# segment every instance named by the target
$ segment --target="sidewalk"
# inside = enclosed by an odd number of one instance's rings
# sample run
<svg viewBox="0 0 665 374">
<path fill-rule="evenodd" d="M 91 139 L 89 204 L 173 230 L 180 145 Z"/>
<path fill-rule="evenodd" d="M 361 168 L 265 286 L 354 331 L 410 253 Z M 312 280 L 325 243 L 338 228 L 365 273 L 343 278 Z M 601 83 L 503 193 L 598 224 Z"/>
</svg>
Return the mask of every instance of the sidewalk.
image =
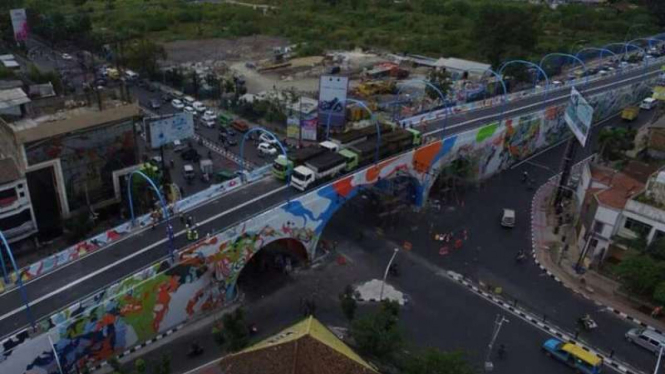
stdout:
<svg viewBox="0 0 665 374">
<path fill-rule="evenodd" d="M 533 197 L 531 217 L 532 221 L 532 239 L 534 260 L 551 277 L 566 287 L 599 305 L 607 307 L 620 317 L 661 332 L 665 332 L 665 321 L 661 319 L 655 319 L 637 309 L 635 303 L 616 293 L 621 284 L 600 274 L 593 270 L 589 270 L 582 276 L 576 273 L 573 269 L 580 253 L 577 243 L 577 236 L 573 225 L 562 225 L 560 234 L 554 234 L 554 229 L 557 222 L 554 212 L 549 203 L 556 187 L 556 179 L 553 178 L 541 186 Z M 564 245 L 562 238 L 568 246 L 568 250 L 563 252 Z"/>
</svg>

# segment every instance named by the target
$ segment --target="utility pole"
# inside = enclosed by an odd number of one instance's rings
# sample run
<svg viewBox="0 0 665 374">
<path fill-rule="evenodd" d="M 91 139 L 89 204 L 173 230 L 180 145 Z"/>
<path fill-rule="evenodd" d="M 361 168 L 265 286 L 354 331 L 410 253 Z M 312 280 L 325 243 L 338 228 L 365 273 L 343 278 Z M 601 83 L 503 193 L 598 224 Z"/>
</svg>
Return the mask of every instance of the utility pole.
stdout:
<svg viewBox="0 0 665 374">
<path fill-rule="evenodd" d="M 399 251 L 399 248 L 394 248 L 394 252 L 390 259 L 390 260 L 385 270 L 383 278 L 381 287 L 380 292 L 379 302 L 381 302 L 383 298 L 384 289 L 386 280 L 387 277 L 391 266 L 396 256 Z"/>
<path fill-rule="evenodd" d="M 561 214 L 561 203 L 563 199 L 564 192 L 567 186 L 573 164 L 574 159 L 577 148 L 577 140 L 574 136 L 569 139 L 564 156 L 562 168 L 562 173 L 559 182 L 554 201 L 554 206 L 557 214 Z"/>
<path fill-rule="evenodd" d="M 510 322 L 501 315 L 497 315 L 496 319 L 495 319 L 493 331 L 491 339 L 489 343 L 484 366 L 486 372 L 489 372 L 493 371 L 493 364 L 490 360 L 492 351 L 493 350 L 493 346 L 497 338 L 503 323 Z"/>
<path fill-rule="evenodd" d="M 658 374 L 659 368 L 661 361 L 662 356 L 664 347 L 662 346 L 661 346 L 658 357 L 655 369 L 654 370 L 654 374 Z"/>
</svg>

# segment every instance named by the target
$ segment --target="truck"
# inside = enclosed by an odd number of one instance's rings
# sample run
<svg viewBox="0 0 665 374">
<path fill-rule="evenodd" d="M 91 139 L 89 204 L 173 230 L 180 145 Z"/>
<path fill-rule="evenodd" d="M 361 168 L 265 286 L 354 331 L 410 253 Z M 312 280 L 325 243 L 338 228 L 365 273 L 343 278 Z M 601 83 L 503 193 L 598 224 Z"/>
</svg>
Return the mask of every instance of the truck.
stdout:
<svg viewBox="0 0 665 374">
<path fill-rule="evenodd" d="M 284 155 L 280 155 L 274 160 L 272 171 L 273 175 L 278 179 L 285 180 L 289 172 L 293 170 L 293 168 L 301 165 L 307 161 L 323 153 L 326 149 L 320 146 L 316 146 L 314 147 L 307 147 L 288 152 L 286 158 Z"/>
<path fill-rule="evenodd" d="M 346 166 L 346 158 L 336 152 L 326 151 L 321 154 L 307 161 L 302 165 L 295 168 L 290 183 L 293 187 L 301 191 L 305 191 L 311 186 L 315 185 L 333 177 L 343 170 Z"/>
<path fill-rule="evenodd" d="M 229 125 L 232 121 L 233 120 L 231 116 L 225 113 L 221 112 L 217 114 L 217 116 L 219 124 L 221 127 L 225 127 Z"/>
<path fill-rule="evenodd" d="M 353 130 L 331 136 L 330 141 L 338 145 L 341 150 L 355 144 L 357 144 L 370 139 L 374 139 L 377 135 L 377 127 L 372 125 L 361 129 Z M 380 128 L 382 136 L 392 131 L 395 127 L 381 123 Z"/>
<path fill-rule="evenodd" d="M 622 119 L 627 121 L 631 121 L 635 120 L 638 116 L 640 111 L 640 107 L 638 106 L 629 106 L 625 108 L 624 108 L 621 114 Z"/>
<path fill-rule="evenodd" d="M 421 140 L 421 134 L 418 130 L 412 129 L 402 130 L 401 128 L 382 136 L 378 156 L 380 160 L 390 155 L 397 154 L 407 149 L 420 144 Z M 357 167 L 366 165 L 374 161 L 376 157 L 376 139 L 371 139 L 348 147 L 338 152 L 347 159 L 347 164 L 346 171 L 350 171 L 356 169 Z"/>
</svg>

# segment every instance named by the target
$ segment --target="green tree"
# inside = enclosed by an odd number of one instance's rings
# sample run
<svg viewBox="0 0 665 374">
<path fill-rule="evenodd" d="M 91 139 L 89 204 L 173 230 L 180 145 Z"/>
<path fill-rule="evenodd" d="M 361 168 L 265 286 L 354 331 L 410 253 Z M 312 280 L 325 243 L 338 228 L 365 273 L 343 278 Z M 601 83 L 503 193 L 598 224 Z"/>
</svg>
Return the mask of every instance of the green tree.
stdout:
<svg viewBox="0 0 665 374">
<path fill-rule="evenodd" d="M 404 339 L 402 334 L 398 327 L 398 318 L 399 305 L 394 302 L 384 300 L 379 311 L 358 318 L 353 321 L 351 327 L 351 335 L 362 353 L 384 360 L 393 358 L 394 356 L 403 345 Z"/>
<path fill-rule="evenodd" d="M 661 0 L 646 0 L 646 5 L 651 14 L 657 18 L 660 25 L 665 27 L 665 2 Z"/>
<path fill-rule="evenodd" d="M 139 374 L 145 374 L 147 369 L 147 368 L 145 360 L 141 359 L 137 359 L 134 363 L 134 373 Z"/>
<path fill-rule="evenodd" d="M 493 2 L 489 3 L 484 2 L 473 24 L 472 35 L 479 51 L 494 67 L 498 67 L 506 57 L 524 55 L 534 50 L 537 43 L 540 30 L 538 26 L 538 8 L 512 4 L 507 5 Z"/>
<path fill-rule="evenodd" d="M 615 161 L 623 158 L 624 152 L 633 148 L 634 144 L 633 143 L 635 137 L 636 131 L 632 129 L 620 127 L 607 127 L 602 129 L 599 135 L 599 143 L 601 146 L 599 153 L 602 159 L 609 161 Z"/>
<path fill-rule="evenodd" d="M 646 255 L 641 254 L 628 257 L 621 262 L 617 267 L 617 273 L 621 278 L 624 285 L 630 290 L 638 294 L 643 295 L 652 296 L 657 284 L 665 279 L 665 263 L 659 263 Z"/>
<path fill-rule="evenodd" d="M 236 352 L 246 347 L 249 342 L 249 333 L 246 321 L 245 320 L 245 311 L 241 308 L 239 308 L 234 311 L 223 316 L 222 319 L 223 326 L 221 331 L 222 335 L 222 340 L 226 348 L 231 352 Z"/>
<path fill-rule="evenodd" d="M 451 78 L 449 73 L 444 69 L 431 69 L 428 75 L 428 81 L 440 91 L 445 97 L 449 90 L 451 83 Z M 428 85 L 426 88 L 426 92 L 428 96 L 433 100 L 440 100 L 440 96 L 438 92 L 434 89 Z"/>
<path fill-rule="evenodd" d="M 357 303 L 354 297 L 354 293 L 353 288 L 349 285 L 347 285 L 344 291 L 340 296 L 340 306 L 345 317 L 351 322 L 354 318 L 357 307 Z"/>
<path fill-rule="evenodd" d="M 665 305 L 665 281 L 660 281 L 656 286 L 654 290 L 653 296 L 653 300 L 660 304 L 661 305 Z"/>
<path fill-rule="evenodd" d="M 647 247 L 646 252 L 652 257 L 656 260 L 661 261 L 665 261 L 665 237 L 655 240 Z"/>
<path fill-rule="evenodd" d="M 139 39 L 129 43 L 124 52 L 124 62 L 131 68 L 137 70 L 150 76 L 156 76 L 158 69 L 158 61 L 166 59 L 167 55 L 163 46 L 148 39 Z"/>
<path fill-rule="evenodd" d="M 403 374 L 473 374 L 477 373 L 466 359 L 463 353 L 458 351 L 452 352 L 444 352 L 437 349 L 430 348 L 412 357 L 406 358 L 404 366 Z"/>
</svg>

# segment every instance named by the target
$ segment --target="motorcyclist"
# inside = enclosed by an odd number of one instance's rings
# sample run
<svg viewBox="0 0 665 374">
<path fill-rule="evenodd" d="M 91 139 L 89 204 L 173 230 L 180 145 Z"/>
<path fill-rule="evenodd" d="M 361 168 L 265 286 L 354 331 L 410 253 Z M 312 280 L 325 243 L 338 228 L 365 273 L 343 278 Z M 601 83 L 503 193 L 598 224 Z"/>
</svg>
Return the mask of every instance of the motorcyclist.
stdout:
<svg viewBox="0 0 665 374">
<path fill-rule="evenodd" d="M 504 344 L 500 344 L 497 351 L 497 354 L 499 358 L 504 358 L 506 354 L 506 348 Z"/>
<path fill-rule="evenodd" d="M 525 252 L 523 250 L 519 250 L 517 253 L 516 258 L 515 256 L 516 261 L 520 262 L 526 258 Z"/>
</svg>

